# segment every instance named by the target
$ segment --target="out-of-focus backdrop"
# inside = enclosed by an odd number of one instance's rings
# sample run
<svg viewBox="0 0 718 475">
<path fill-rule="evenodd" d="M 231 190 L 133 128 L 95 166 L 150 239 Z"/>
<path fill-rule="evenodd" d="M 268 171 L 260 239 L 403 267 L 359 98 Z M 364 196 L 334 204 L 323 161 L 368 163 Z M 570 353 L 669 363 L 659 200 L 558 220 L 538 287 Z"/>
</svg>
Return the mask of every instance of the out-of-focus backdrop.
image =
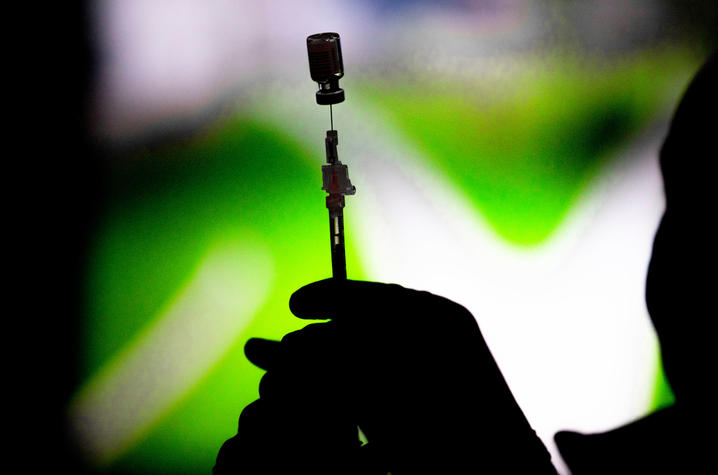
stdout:
<svg viewBox="0 0 718 475">
<path fill-rule="evenodd" d="M 250 336 L 277 338 L 304 325 L 288 312 L 288 296 L 301 285 L 330 276 L 329 241 L 320 170 L 330 111 L 314 102 L 315 85 L 309 77 L 305 40 L 309 34 L 332 30 L 341 34 L 347 101 L 334 107 L 334 126 L 339 132 L 339 153 L 358 189 L 345 208 L 348 278 L 392 282 L 441 294 L 465 305 L 475 316 L 521 407 L 551 452 L 559 471 L 567 472 L 551 438 L 560 429 L 590 431 L 610 429 L 672 402 L 661 368 L 658 345 L 644 303 L 644 281 L 653 235 L 664 204 L 657 154 L 669 120 L 686 83 L 716 43 L 711 30 L 717 8 L 714 3 L 659 0 L 552 1 L 484 0 L 425 1 L 155 0 L 98 0 L 87 3 L 94 66 L 89 92 L 90 133 L 103 182 L 82 270 L 82 321 L 78 328 L 78 383 L 65 410 L 73 430 L 72 442 L 101 473 L 209 473 L 221 442 L 235 434 L 239 411 L 256 397 L 260 371 L 245 360 L 242 347 Z"/>
</svg>

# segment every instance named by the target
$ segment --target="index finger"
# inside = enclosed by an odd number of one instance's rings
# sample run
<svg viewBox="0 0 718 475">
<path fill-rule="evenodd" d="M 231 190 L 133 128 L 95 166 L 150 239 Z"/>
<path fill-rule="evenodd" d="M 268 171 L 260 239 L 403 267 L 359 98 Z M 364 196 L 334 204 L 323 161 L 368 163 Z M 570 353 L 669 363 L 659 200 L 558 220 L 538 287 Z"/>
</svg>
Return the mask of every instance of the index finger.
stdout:
<svg viewBox="0 0 718 475">
<path fill-rule="evenodd" d="M 352 280 L 340 281 L 333 279 L 326 279 L 306 285 L 292 294 L 289 304 L 291 312 L 297 317 L 305 319 L 351 318 L 358 314 L 364 315 L 374 313 L 380 310 L 385 311 L 398 301 L 407 289 L 396 284 Z"/>
</svg>

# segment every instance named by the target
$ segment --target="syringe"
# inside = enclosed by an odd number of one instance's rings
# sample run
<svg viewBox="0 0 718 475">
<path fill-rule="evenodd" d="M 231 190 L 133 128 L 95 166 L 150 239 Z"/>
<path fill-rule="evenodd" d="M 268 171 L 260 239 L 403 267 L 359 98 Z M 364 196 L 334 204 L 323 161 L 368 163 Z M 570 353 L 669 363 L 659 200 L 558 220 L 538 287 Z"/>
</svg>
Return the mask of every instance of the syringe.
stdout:
<svg viewBox="0 0 718 475">
<path fill-rule="evenodd" d="M 322 165 L 323 185 L 322 189 L 330 193 L 326 198 L 326 206 L 329 212 L 331 247 L 331 257 L 333 278 L 337 280 L 347 280 L 345 256 L 343 210 L 345 203 L 344 195 L 354 195 L 357 189 L 351 184 L 348 174 L 348 167 L 339 161 L 337 151 L 338 139 L 337 130 L 328 130 L 326 137 L 326 158 L 328 165 Z"/>
<path fill-rule="evenodd" d="M 331 130 L 327 130 L 325 140 L 327 165 L 322 165 L 323 184 L 322 188 L 329 194 L 326 198 L 326 206 L 329 212 L 332 270 L 334 280 L 347 280 L 345 255 L 343 210 L 345 203 L 344 195 L 354 195 L 356 190 L 350 181 L 348 174 L 348 167 L 339 161 L 337 152 L 338 138 L 337 132 L 333 127 L 333 116 L 332 105 L 344 101 L 345 97 L 343 89 L 339 88 L 338 81 L 343 75 L 343 63 L 339 35 L 335 33 L 322 33 L 308 36 L 307 45 L 311 77 L 318 83 L 319 88 L 316 94 L 316 100 L 318 104 L 330 106 L 330 116 Z"/>
</svg>

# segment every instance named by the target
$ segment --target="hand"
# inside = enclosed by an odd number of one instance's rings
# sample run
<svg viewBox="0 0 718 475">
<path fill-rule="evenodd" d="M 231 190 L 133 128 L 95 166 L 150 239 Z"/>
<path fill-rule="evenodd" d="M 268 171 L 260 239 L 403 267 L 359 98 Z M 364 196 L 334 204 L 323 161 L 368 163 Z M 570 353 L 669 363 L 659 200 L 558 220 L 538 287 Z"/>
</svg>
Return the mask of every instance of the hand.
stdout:
<svg viewBox="0 0 718 475">
<path fill-rule="evenodd" d="M 465 471 L 467 467 L 476 466 L 488 472 L 555 473 L 547 452 L 529 425 L 513 397 L 490 352 L 472 315 L 463 307 L 445 298 L 395 285 L 368 282 L 323 280 L 301 288 L 290 298 L 290 309 L 296 316 L 306 319 L 332 319 L 328 322 L 309 325 L 284 337 L 281 343 L 253 339 L 246 347 L 247 356 L 256 364 L 269 369 L 260 386 L 260 399 L 280 400 L 291 394 L 305 404 L 323 402 L 329 413 L 342 415 L 335 420 L 351 420 L 359 425 L 376 455 L 392 473 L 446 473 L 453 469 Z"/>
<path fill-rule="evenodd" d="M 308 352 L 288 358 L 284 343 L 269 340 L 251 339 L 244 348 L 251 361 L 267 371 L 260 383 L 260 398 L 244 408 L 240 416 L 237 435 L 224 443 L 219 452 L 213 472 L 216 475 L 238 474 L 249 475 L 283 473 L 321 475 L 347 474 L 366 475 L 374 473 L 367 465 L 369 459 L 359 454 L 360 443 L 356 425 L 343 407 L 345 403 L 336 395 L 327 395 L 327 389 L 330 385 L 316 379 L 320 372 L 316 363 L 301 360 L 300 356 L 307 356 Z"/>
</svg>

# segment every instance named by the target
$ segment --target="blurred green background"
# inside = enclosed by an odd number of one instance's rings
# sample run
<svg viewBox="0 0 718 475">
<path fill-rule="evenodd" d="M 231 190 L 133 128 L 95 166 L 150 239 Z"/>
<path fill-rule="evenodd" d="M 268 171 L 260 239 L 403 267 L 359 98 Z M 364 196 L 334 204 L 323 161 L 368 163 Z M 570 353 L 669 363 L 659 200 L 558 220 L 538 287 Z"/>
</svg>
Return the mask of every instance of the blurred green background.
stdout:
<svg viewBox="0 0 718 475">
<path fill-rule="evenodd" d="M 310 148 L 268 115 L 257 115 L 242 99 L 261 92 L 261 64 L 231 72 L 195 105 L 143 111 L 141 100 L 123 109 L 116 105 L 133 97 L 126 70 L 115 65 L 125 49 L 145 44 L 151 36 L 120 43 L 110 27 L 100 50 L 111 59 L 97 78 L 97 139 L 105 151 L 105 196 L 87 253 L 81 338 L 81 384 L 69 409 L 70 418 L 78 422 L 79 442 L 102 473 L 209 473 L 220 444 L 235 433 L 239 411 L 256 397 L 260 371 L 245 360 L 242 347 L 250 336 L 277 338 L 306 324 L 291 317 L 287 303 L 292 292 L 304 284 L 331 275 L 320 169 L 324 123 L 311 130 L 318 147 Z M 326 7 L 327 18 L 295 18 L 295 28 L 276 26 L 274 32 L 290 32 L 269 47 L 250 47 L 247 58 L 270 57 L 287 41 L 302 50 L 305 35 L 347 24 L 351 34 L 343 37 L 345 66 L 358 72 L 344 80 L 349 103 L 356 96 L 387 119 L 426 157 L 428 165 L 464 195 L 501 243 L 530 252 L 550 240 L 592 183 L 641 132 L 670 114 L 685 84 L 712 45 L 700 28 L 690 29 L 668 10 L 672 2 L 628 2 L 637 26 L 611 24 L 620 14 L 591 15 L 553 1 L 529 8 L 517 2 L 450 2 L 440 9 L 427 2 L 356 2 L 341 10 L 338 6 Z M 143 367 L 126 363 L 143 351 L 145 340 L 187 325 L 186 310 L 208 305 L 206 314 L 196 313 L 184 349 L 212 354 L 199 369 L 173 367 L 176 386 L 169 387 L 164 374 L 140 375 L 132 390 L 132 374 L 120 383 L 111 381 L 127 367 L 140 374 Z M 472 76 L 459 66 L 434 71 L 411 62 L 392 61 L 378 54 L 392 41 L 407 59 L 427 50 L 410 39 L 437 19 L 441 33 L 456 31 L 448 49 L 431 52 L 446 59 L 455 48 L 459 64 L 488 56 L 487 67 L 522 64 L 497 77 Z M 215 267 L 212 255 L 236 255 L 238 268 L 230 271 L 229 282 L 253 282 L 258 288 L 252 295 L 228 291 L 226 308 L 242 315 L 229 330 L 212 333 L 214 305 L 196 302 L 217 297 L 201 287 Z M 136 21 L 140 13 L 185 17 L 192 11 L 187 1 L 182 8 L 161 2 L 98 2 L 97 21 L 99 25 Z M 350 279 L 373 279 L 353 238 L 361 224 L 352 214 L 352 200 L 361 200 L 362 190 L 346 201 L 347 266 Z M 133 412 L 130 402 L 144 399 L 157 401 L 154 411 L 136 419 L 97 415 L 87 408 L 99 400 L 98 407 Z M 348 42 L 371 27 L 393 31 L 384 45 L 364 53 Z M 282 9 L 283 1 L 259 7 L 249 2 L 235 2 L 243 29 L 269 9 Z M 314 89 L 301 56 L 286 64 L 300 66 L 285 83 L 292 88 L 294 75 L 304 80 L 309 107 L 325 110 L 311 103 Z M 651 408 L 670 403 L 671 393 L 658 370 Z M 582 23 L 603 20 L 607 44 L 580 34 Z M 147 359 L 168 364 L 182 351 L 157 348 Z M 654 8 L 651 19 L 661 26 L 640 36 L 642 9 Z M 551 32 L 537 43 L 525 34 L 543 20 Z M 161 82 L 148 74 L 147 90 L 161 96 Z M 196 10 L 219 9 L 213 19 L 223 18 L 220 3 L 198 4 Z M 167 49 L 165 55 L 201 55 L 196 51 Z M 284 69 L 272 70 L 281 84 Z M 292 22 L 291 11 L 276 22 Z M 341 156 L 352 170 L 352 156 Z M 243 79 L 251 71 L 260 81 Z M 469 46 L 485 45 L 487 52 Z"/>
</svg>

